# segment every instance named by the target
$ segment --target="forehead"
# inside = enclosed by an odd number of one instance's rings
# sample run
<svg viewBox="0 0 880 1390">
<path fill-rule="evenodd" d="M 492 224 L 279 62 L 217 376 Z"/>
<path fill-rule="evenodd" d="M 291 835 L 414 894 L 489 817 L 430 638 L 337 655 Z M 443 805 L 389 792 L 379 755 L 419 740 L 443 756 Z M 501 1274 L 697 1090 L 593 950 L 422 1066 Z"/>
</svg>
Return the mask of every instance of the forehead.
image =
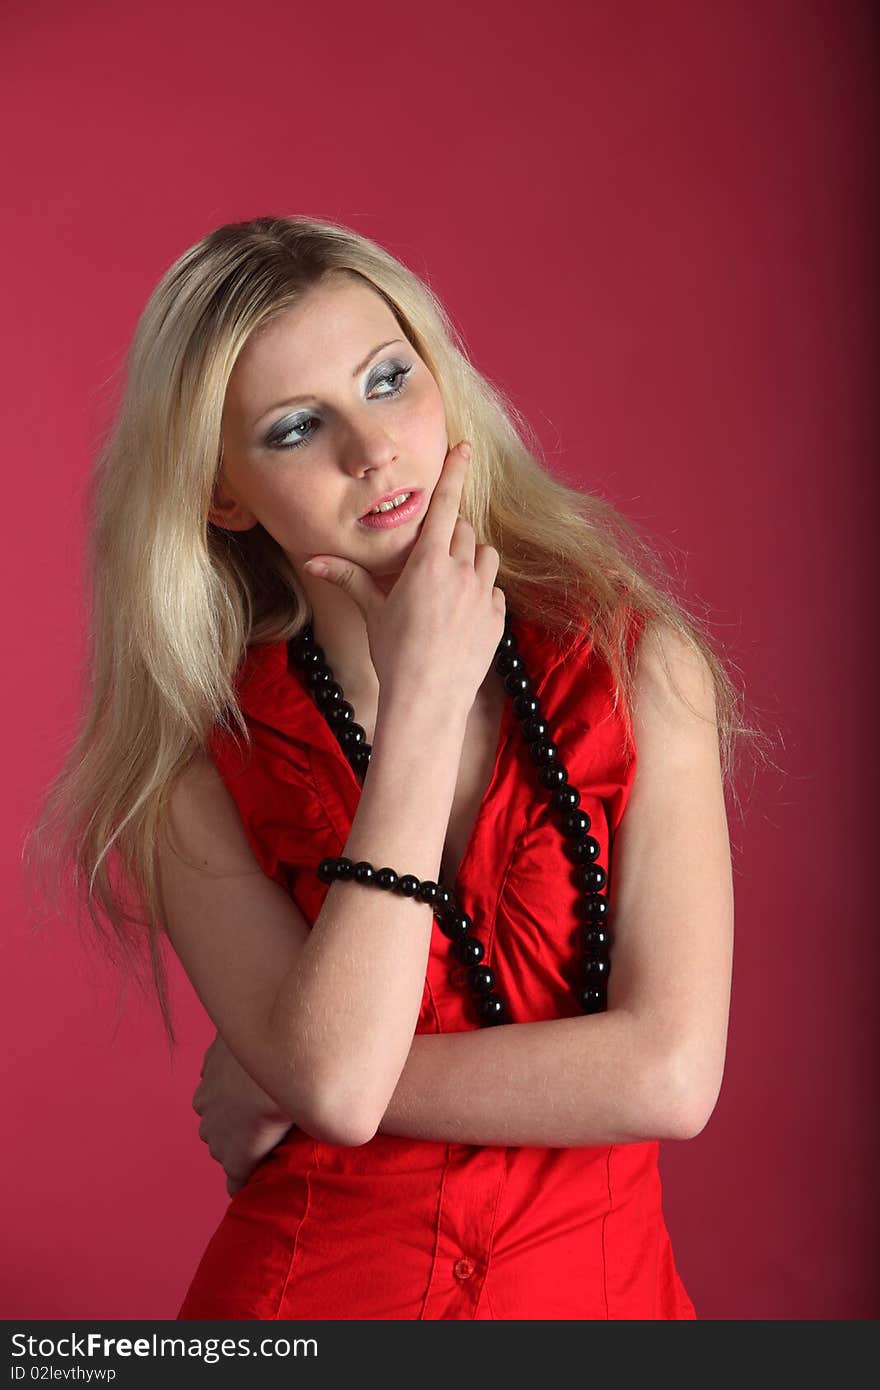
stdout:
<svg viewBox="0 0 880 1390">
<path fill-rule="evenodd" d="M 371 348 L 385 339 L 402 336 L 399 324 L 384 299 L 368 286 L 343 277 L 309 289 L 299 304 L 287 310 L 252 334 L 237 360 L 229 381 L 229 395 L 235 400 L 253 400 L 255 394 L 268 401 L 278 393 L 306 393 L 350 370 Z"/>
</svg>

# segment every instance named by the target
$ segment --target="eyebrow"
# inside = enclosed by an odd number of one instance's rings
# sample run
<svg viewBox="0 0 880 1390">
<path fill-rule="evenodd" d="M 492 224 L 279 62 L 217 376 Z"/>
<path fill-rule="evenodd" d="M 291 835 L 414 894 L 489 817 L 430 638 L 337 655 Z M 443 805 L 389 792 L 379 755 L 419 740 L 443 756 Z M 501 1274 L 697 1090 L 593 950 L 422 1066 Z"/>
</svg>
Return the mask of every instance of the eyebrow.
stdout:
<svg viewBox="0 0 880 1390">
<path fill-rule="evenodd" d="M 352 373 L 352 380 L 356 379 L 359 374 L 363 371 L 375 355 L 384 349 L 397 343 L 404 343 L 403 339 L 395 339 L 380 344 L 373 348 L 367 355 L 354 369 Z M 307 395 L 299 395 L 279 402 L 265 409 L 255 420 L 255 425 L 259 424 L 266 416 L 275 410 L 315 398 Z"/>
</svg>

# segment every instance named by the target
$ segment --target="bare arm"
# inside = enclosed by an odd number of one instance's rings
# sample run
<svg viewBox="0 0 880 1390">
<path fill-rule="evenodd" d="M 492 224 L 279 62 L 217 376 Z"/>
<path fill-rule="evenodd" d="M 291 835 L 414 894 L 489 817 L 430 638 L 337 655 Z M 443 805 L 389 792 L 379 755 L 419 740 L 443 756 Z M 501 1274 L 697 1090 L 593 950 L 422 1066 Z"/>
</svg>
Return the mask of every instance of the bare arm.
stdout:
<svg viewBox="0 0 880 1390">
<path fill-rule="evenodd" d="M 415 1038 L 397 1088 L 378 1128 L 382 1133 L 471 1143 L 579 1145 L 694 1136 L 705 1126 L 719 1096 L 726 1050 L 733 948 L 733 893 L 728 831 L 722 788 L 713 692 L 709 669 L 673 634 L 648 627 L 640 640 L 633 719 L 637 761 L 630 797 L 612 846 L 612 948 L 607 1011 L 602 1014 Z M 665 647 L 673 688 L 660 657 Z"/>
<path fill-rule="evenodd" d="M 168 832 L 160 844 L 160 876 L 168 934 L 209 1016 L 253 1084 L 261 1122 L 283 1111 L 316 1138 L 359 1145 L 376 1130 L 372 1117 L 384 1112 L 408 1056 L 423 992 L 433 913 L 430 904 L 349 881 L 331 884 L 311 929 L 290 895 L 263 873 L 252 852 L 233 800 L 207 755 L 195 758 L 172 792 Z M 442 719 L 426 699 L 397 714 L 379 712 L 370 766 L 343 854 L 436 880 L 467 719 L 448 707 Z M 431 796 L 424 796 L 425 777 L 431 777 Z"/>
<path fill-rule="evenodd" d="M 720 1088 L 725 1057 L 733 942 L 733 900 L 730 858 L 710 679 L 706 668 L 667 636 L 667 655 L 677 691 L 670 686 L 655 638 L 645 634 L 640 641 L 634 714 L 637 766 L 629 801 L 613 843 L 613 938 L 608 1010 L 604 1014 L 412 1038 L 407 1059 L 378 1131 L 408 1137 L 482 1144 L 586 1145 L 667 1137 L 684 1138 L 700 1132 L 710 1116 Z"/>
<path fill-rule="evenodd" d="M 433 918 L 431 905 L 352 881 L 331 883 L 320 912 L 303 945 L 296 966 L 280 984 L 269 1022 L 294 1074 L 308 1072 L 344 1134 L 347 1126 L 356 1144 L 374 1133 L 377 1107 L 384 1111 L 405 1064 L 422 1000 Z M 449 707 L 443 716 L 426 700 L 400 708 L 383 709 L 381 699 L 369 769 L 343 854 L 356 862 L 362 859 L 425 879 L 437 880 L 467 720 Z"/>
</svg>

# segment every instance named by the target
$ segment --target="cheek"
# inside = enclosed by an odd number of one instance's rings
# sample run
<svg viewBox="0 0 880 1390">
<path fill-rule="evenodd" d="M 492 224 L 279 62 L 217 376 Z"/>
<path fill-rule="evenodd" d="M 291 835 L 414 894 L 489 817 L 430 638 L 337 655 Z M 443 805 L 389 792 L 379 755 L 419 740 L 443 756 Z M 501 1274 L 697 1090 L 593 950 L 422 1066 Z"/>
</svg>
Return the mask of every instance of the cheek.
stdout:
<svg viewBox="0 0 880 1390">
<path fill-rule="evenodd" d="M 278 475 L 273 481 L 265 483 L 261 497 L 263 526 L 285 548 L 301 549 L 316 544 L 326 543 L 327 530 L 332 527 L 339 508 L 339 497 L 330 496 L 320 469 L 309 470 L 304 467 L 300 474 L 291 463 L 289 476 Z"/>
<path fill-rule="evenodd" d="M 428 445 L 441 447 L 444 455 L 447 447 L 446 438 L 446 420 L 443 399 L 432 377 L 426 385 L 418 402 L 417 416 L 423 440 Z"/>
</svg>

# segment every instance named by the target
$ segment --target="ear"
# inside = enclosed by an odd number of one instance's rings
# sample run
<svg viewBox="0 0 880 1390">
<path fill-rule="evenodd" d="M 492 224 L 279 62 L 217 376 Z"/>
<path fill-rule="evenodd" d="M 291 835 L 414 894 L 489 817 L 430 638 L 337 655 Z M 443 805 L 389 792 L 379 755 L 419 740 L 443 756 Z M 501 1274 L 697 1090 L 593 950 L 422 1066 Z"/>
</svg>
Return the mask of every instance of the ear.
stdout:
<svg viewBox="0 0 880 1390">
<path fill-rule="evenodd" d="M 218 480 L 215 484 L 212 496 L 212 503 L 208 512 L 208 519 L 216 526 L 232 531 L 244 531 L 252 529 L 258 524 L 258 517 L 230 494 L 222 480 Z"/>
</svg>

